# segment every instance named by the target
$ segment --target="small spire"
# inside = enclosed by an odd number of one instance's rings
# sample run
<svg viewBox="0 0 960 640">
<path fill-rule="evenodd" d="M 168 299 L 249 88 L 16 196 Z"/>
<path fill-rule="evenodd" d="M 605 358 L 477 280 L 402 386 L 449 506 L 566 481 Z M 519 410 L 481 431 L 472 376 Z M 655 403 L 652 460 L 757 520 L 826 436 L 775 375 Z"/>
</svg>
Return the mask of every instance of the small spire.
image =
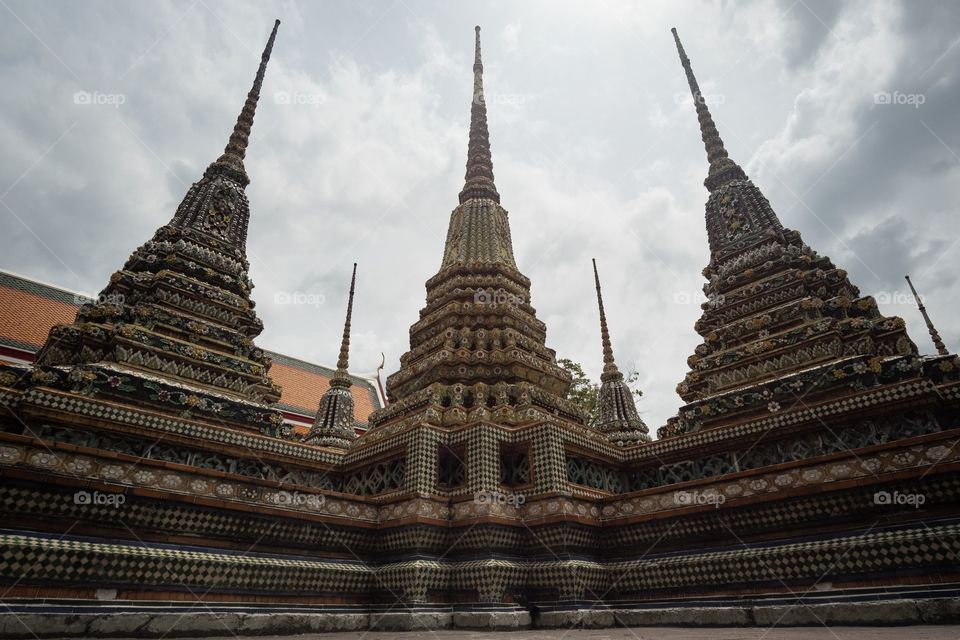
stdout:
<svg viewBox="0 0 960 640">
<path fill-rule="evenodd" d="M 921 299 L 913 285 L 908 274 L 905 278 L 911 290 L 915 300 L 927 326 L 930 335 L 939 355 L 948 356 L 949 352 L 932 322 Z"/>
<path fill-rule="evenodd" d="M 348 374 L 349 341 L 356 276 L 356 263 L 354 263 L 349 293 L 347 310 L 337 368 L 330 381 L 330 386 L 321 399 L 316 417 L 310 430 L 303 440 L 310 444 L 346 449 L 356 437 L 355 426 L 356 422 L 353 397 L 351 390 L 352 382 Z"/>
<path fill-rule="evenodd" d="M 339 356 L 337 363 L 337 373 L 347 374 L 349 358 L 350 332 L 351 328 L 352 312 L 355 288 L 356 272 L 357 263 L 354 263 L 348 298 L 348 303 Z"/>
<path fill-rule="evenodd" d="M 600 282 L 596 263 L 596 259 L 592 259 L 596 290 L 599 309 L 603 355 L 604 366 L 603 371 L 604 375 L 619 372 L 615 363 L 605 313 Z"/>
<path fill-rule="evenodd" d="M 275 23 L 266 45 L 263 51 L 260 64 L 252 86 L 247 97 L 224 152 L 216 163 L 225 164 L 245 175 L 245 169 L 243 163 L 248 143 L 255 112 L 265 74 L 266 67 L 270 57 L 280 22 L 278 18 Z"/>
<path fill-rule="evenodd" d="M 500 197 L 494 183 L 487 118 L 482 79 L 483 68 L 481 56 L 480 35 L 480 26 L 475 26 L 475 49 L 473 97 L 471 108 L 471 118 L 469 134 L 468 154 L 465 177 L 465 186 L 458 196 L 461 204 L 473 198 L 485 198 L 500 202 Z"/>
<path fill-rule="evenodd" d="M 621 446 L 649 441 L 648 427 L 638 415 L 633 393 L 615 363 L 603 303 L 601 287 L 595 258 L 592 259 L 600 320 L 604 364 L 600 386 L 597 393 L 596 408 L 597 414 L 593 426 L 605 436 L 608 441 Z"/>
<path fill-rule="evenodd" d="M 730 159 L 701 92 L 691 66 L 690 62 L 680 41 L 676 28 L 671 28 L 681 62 L 685 72 L 697 114 L 709 164 L 709 173 L 704 185 L 711 191 L 731 180 L 746 178 L 745 173 L 734 161 Z"/>
</svg>

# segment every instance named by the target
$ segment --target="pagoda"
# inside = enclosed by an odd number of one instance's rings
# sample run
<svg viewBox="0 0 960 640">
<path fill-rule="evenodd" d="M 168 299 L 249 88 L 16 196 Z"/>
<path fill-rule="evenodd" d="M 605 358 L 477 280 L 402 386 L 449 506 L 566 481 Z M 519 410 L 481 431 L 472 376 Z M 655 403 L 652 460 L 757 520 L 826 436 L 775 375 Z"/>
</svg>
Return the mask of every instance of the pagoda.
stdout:
<svg viewBox="0 0 960 640">
<path fill-rule="evenodd" d="M 322 397 L 315 421 L 305 439 L 309 443 L 346 449 L 356 437 L 356 423 L 353 397 L 350 389 L 352 382 L 348 373 L 350 334 L 356 277 L 356 264 L 354 262 L 348 298 L 348 302 L 341 344 L 336 371 L 330 382 L 330 387 Z"/>
<path fill-rule="evenodd" d="M 266 430 L 275 432 L 283 420 L 278 412 L 266 408 L 280 398 L 280 389 L 268 377 L 269 357 L 253 343 L 264 327 L 255 313 L 246 247 L 250 211 L 245 189 L 250 182 L 244 163 L 255 112 L 279 25 L 277 20 L 267 42 L 254 81 L 222 155 L 207 167 L 201 179 L 190 187 L 170 222 L 158 229 L 152 238 L 135 250 L 121 270 L 114 273 L 97 298 L 81 307 L 73 324 L 54 327 L 35 361 L 42 366 L 72 366 L 71 385 L 106 395 L 142 390 L 142 401 L 160 406 L 181 402 L 185 411 L 206 413 L 226 419 L 234 415 L 249 427 L 251 417 Z"/>
<path fill-rule="evenodd" d="M 427 304 L 410 330 L 410 351 L 401 357 L 401 369 L 387 379 L 387 395 L 394 405 L 385 415 L 395 414 L 427 393 L 451 398 L 443 412 L 447 423 L 463 422 L 470 417 L 497 415 L 514 422 L 535 415 L 536 407 L 580 419 L 575 409 L 562 401 L 571 385 L 570 375 L 556 363 L 555 352 L 545 346 L 545 327 L 530 304 L 530 281 L 518 270 L 514 257 L 507 211 L 502 207 L 494 179 L 483 85 L 479 26 L 476 30 L 473 88 L 465 180 L 458 205 L 451 214 L 440 271 L 426 282 Z M 519 402 L 534 411 L 514 411 Z M 374 423 L 382 421 L 386 416 L 375 418 Z"/>
<path fill-rule="evenodd" d="M 604 309 L 599 276 L 595 259 L 593 265 L 599 312 L 604 365 L 597 397 L 598 413 L 597 427 L 612 442 L 623 445 L 649 441 L 648 428 L 638 415 L 633 392 L 626 383 L 615 362 Z"/>
<path fill-rule="evenodd" d="M 903 319 L 881 315 L 872 296 L 862 296 L 843 270 L 803 242 L 799 233 L 783 226 L 766 198 L 727 153 L 675 28 L 672 32 L 693 99 L 708 160 L 706 222 L 711 258 L 703 273 L 708 280 L 703 289 L 707 299 L 695 329 L 705 339 L 687 360 L 690 370 L 676 390 L 687 405 L 681 409 L 678 419 L 661 431 L 660 437 L 710 428 L 737 415 L 774 413 L 811 400 L 822 390 L 827 391 L 834 382 L 873 379 L 885 370 L 884 363 L 900 356 L 916 356 L 917 348 L 907 335 Z"/>
</svg>

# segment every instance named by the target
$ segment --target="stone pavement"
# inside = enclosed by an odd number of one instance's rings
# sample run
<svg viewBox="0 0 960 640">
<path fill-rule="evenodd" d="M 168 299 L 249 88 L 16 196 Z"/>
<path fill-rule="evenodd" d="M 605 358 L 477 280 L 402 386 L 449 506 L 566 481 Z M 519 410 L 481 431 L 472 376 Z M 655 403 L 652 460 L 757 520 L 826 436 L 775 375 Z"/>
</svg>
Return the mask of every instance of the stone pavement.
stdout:
<svg viewBox="0 0 960 640">
<path fill-rule="evenodd" d="M 703 628 L 699 629 L 660 627 L 624 628 L 589 630 L 535 630 L 507 632 L 458 631 L 444 630 L 432 632 L 355 632 L 299 635 L 296 640 L 409 640 L 949 640 L 960 640 L 960 626 L 931 626 L 897 627 L 785 627 L 769 629 L 761 628 Z M 255 637 L 239 637 L 234 640 L 289 640 L 289 636 L 259 636 Z"/>
</svg>

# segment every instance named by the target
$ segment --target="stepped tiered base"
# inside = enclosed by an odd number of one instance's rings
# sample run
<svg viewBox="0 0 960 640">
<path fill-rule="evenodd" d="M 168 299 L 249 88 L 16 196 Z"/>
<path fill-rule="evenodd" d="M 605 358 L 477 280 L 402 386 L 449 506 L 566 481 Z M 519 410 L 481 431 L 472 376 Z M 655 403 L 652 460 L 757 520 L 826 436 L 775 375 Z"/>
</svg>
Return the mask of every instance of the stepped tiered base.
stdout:
<svg viewBox="0 0 960 640">
<path fill-rule="evenodd" d="M 180 601 L 245 602 L 249 612 L 276 605 L 361 607 L 362 625 L 370 624 L 369 607 L 400 603 L 406 621 L 418 619 L 406 607 L 446 606 L 435 624 L 446 627 L 459 610 L 474 627 L 484 625 L 467 604 L 538 611 L 558 625 L 573 615 L 604 621 L 608 613 L 560 613 L 582 609 L 637 607 L 683 599 L 799 593 L 820 589 L 910 588 L 934 595 L 926 585 L 960 581 L 960 530 L 955 506 L 960 498 L 960 381 L 954 357 L 927 359 L 905 356 L 882 359 L 875 386 L 817 395 L 816 400 L 726 425 L 635 446 L 616 446 L 596 431 L 554 414 L 518 392 L 517 403 L 478 409 L 462 397 L 424 396 L 422 413 L 391 417 L 390 410 L 346 452 L 284 440 L 263 427 L 240 429 L 199 408 L 167 407 L 98 377 L 91 387 L 73 386 L 87 367 L 3 368 L 1 399 L 13 411 L 3 417 L 0 448 L 6 533 L 0 575 L 15 598 L 96 598 L 98 590 L 115 593 L 113 604 Z"/>
</svg>

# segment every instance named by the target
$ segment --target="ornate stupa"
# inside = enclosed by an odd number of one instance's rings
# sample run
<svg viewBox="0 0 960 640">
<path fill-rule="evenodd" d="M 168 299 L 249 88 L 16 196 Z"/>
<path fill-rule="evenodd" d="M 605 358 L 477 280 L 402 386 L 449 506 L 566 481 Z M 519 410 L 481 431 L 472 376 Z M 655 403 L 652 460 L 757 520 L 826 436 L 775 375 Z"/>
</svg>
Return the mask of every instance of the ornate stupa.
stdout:
<svg viewBox="0 0 960 640">
<path fill-rule="evenodd" d="M 621 445 L 649 441 L 648 428 L 639 416 L 636 407 L 633 393 L 627 384 L 614 359 L 603 301 L 599 276 L 595 259 L 593 265 L 599 313 L 604 364 L 597 398 L 598 414 L 596 426 L 611 442 Z"/>
<path fill-rule="evenodd" d="M 330 387 L 322 397 L 315 421 L 305 439 L 307 443 L 346 449 L 356 437 L 356 422 L 353 397 L 350 389 L 353 383 L 348 373 L 351 322 L 356 280 L 356 263 L 354 263 L 350 286 L 344 327 L 336 371 L 330 382 Z"/>
<path fill-rule="evenodd" d="M 785 228 L 765 197 L 727 153 L 675 29 L 675 43 L 692 95 L 710 168 L 704 183 L 710 193 L 706 206 L 706 225 L 712 258 L 703 272 L 708 281 L 704 288 L 707 299 L 695 330 L 705 339 L 688 360 L 690 371 L 676 389 L 687 405 L 681 409 L 679 419 L 668 424 L 663 436 L 708 428 L 718 419 L 729 420 L 731 413 L 772 412 L 796 403 L 796 396 L 808 396 L 826 388 L 825 380 L 877 373 L 884 358 L 918 353 L 900 318 L 882 316 L 873 297 L 863 296 L 847 277 L 847 273 L 804 243 L 798 232 Z M 771 383 L 771 388 L 758 388 L 762 383 Z M 741 392 L 748 385 L 754 390 Z"/>
<path fill-rule="evenodd" d="M 277 20 L 267 42 L 255 78 L 222 156 L 208 166 L 201 179 L 191 186 L 170 222 L 158 229 L 152 238 L 138 248 L 94 301 L 82 306 L 73 324 L 54 326 L 36 361 L 42 365 L 86 365 L 73 373 L 76 385 L 97 387 L 101 393 L 109 393 L 111 388 L 134 386 L 126 377 L 159 378 L 190 390 L 188 395 L 177 389 L 154 389 L 152 401 L 162 404 L 173 398 L 196 398 L 186 409 L 197 411 L 239 401 L 239 409 L 221 412 L 221 418 L 233 413 L 279 424 L 279 413 L 264 413 L 255 409 L 278 401 L 280 389 L 268 378 L 269 358 L 253 341 L 264 328 L 255 312 L 246 249 L 247 231 L 250 212 L 245 190 L 250 180 L 243 165 L 257 104 L 279 24 Z"/>
<path fill-rule="evenodd" d="M 439 412 L 445 425 L 494 416 L 499 420 L 518 423 L 558 412 L 582 423 L 580 411 L 564 399 L 572 382 L 569 374 L 557 364 L 554 350 L 545 346 L 546 329 L 530 303 L 530 281 L 518 270 L 513 253 L 508 213 L 502 206 L 494 181 L 484 91 L 479 26 L 475 31 L 474 75 L 465 181 L 457 206 L 451 214 L 442 261 L 438 273 L 426 282 L 427 302 L 418 321 L 410 329 L 410 350 L 400 358 L 401 368 L 387 379 L 387 393 L 392 405 L 370 417 L 373 427 L 416 408 L 419 416 L 431 405 L 430 415 Z"/>
</svg>

